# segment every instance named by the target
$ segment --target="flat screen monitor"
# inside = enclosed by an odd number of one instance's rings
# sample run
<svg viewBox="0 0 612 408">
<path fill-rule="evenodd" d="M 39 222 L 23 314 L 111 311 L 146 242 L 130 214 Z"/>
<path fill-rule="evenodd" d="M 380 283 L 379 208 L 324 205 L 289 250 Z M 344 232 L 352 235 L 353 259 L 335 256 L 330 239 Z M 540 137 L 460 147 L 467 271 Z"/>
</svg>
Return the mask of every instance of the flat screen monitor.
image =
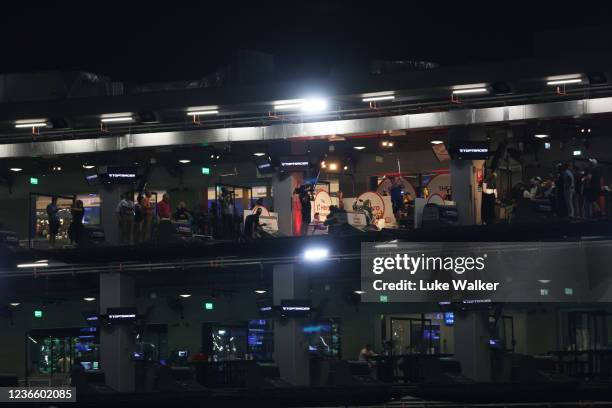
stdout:
<svg viewBox="0 0 612 408">
<path fill-rule="evenodd" d="M 88 185 L 96 185 L 100 184 L 100 179 L 96 169 L 94 168 L 95 169 L 86 170 L 84 173 L 84 178 Z"/>
<path fill-rule="evenodd" d="M 488 159 L 490 153 L 490 149 L 489 142 L 485 141 L 466 141 L 453 143 L 453 145 L 451 148 L 451 155 L 453 159 L 460 160 L 483 160 Z"/>
<path fill-rule="evenodd" d="M 432 144 L 432 149 L 434 154 L 440 163 L 441 162 L 445 162 L 450 160 L 450 155 L 444 143 L 433 145 Z"/>
<path fill-rule="evenodd" d="M 107 308 L 106 321 L 111 324 L 117 324 L 134 322 L 137 317 L 137 308 L 129 308 Z"/>
<path fill-rule="evenodd" d="M 98 174 L 100 181 L 104 182 L 108 184 L 132 184 L 138 181 L 138 175 L 137 168 L 133 166 L 100 166 L 98 169 Z"/>
<path fill-rule="evenodd" d="M 257 305 L 258 311 L 261 316 L 266 317 L 272 316 L 275 314 L 276 310 L 275 306 L 273 304 L 272 300 L 271 300 L 265 299 L 267 300 L 261 300 L 257 301 Z"/>
<path fill-rule="evenodd" d="M 267 158 L 259 158 L 255 160 L 255 162 L 257 169 L 260 174 L 273 174 L 275 171 L 271 161 Z"/>
<path fill-rule="evenodd" d="M 298 171 L 306 171 L 310 169 L 310 162 L 308 156 L 286 156 L 280 158 L 279 167 L 280 172 Z"/>
<path fill-rule="evenodd" d="M 307 316 L 311 313 L 312 309 L 312 305 L 310 300 L 281 300 L 280 311 L 282 316 L 291 317 L 298 317 Z"/>
</svg>

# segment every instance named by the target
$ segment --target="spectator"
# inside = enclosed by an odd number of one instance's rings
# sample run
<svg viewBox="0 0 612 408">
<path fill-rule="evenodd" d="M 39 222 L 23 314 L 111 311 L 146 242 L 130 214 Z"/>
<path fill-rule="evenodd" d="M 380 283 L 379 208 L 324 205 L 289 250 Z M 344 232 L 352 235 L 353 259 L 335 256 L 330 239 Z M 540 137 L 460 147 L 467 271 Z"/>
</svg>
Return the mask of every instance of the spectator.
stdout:
<svg viewBox="0 0 612 408">
<path fill-rule="evenodd" d="M 134 233 L 133 231 L 134 243 L 136 244 L 144 241 L 144 225 L 145 215 L 144 198 L 141 194 L 137 197 L 137 201 L 134 207 Z"/>
<path fill-rule="evenodd" d="M 598 161 L 595 159 L 589 159 L 590 165 L 586 180 L 585 191 L 585 218 L 592 218 L 601 211 L 598 202 L 601 195 L 601 172 L 598 165 Z"/>
<path fill-rule="evenodd" d="M 154 208 L 154 204 L 152 201 L 152 193 L 146 190 L 145 195 L 143 202 L 144 217 L 143 221 L 142 236 L 142 241 L 149 240 L 151 237 L 152 226 L 153 222 Z"/>
<path fill-rule="evenodd" d="M 563 169 L 563 186 L 564 200 L 566 207 L 567 216 L 570 218 L 575 218 L 574 206 L 575 180 L 573 170 L 573 163 L 564 164 Z"/>
<path fill-rule="evenodd" d="M 262 208 L 258 207 L 255 212 L 247 216 L 245 220 L 244 230 L 246 239 L 249 240 L 262 238 L 263 234 L 262 224 L 259 223 L 259 218 L 262 212 Z"/>
<path fill-rule="evenodd" d="M 84 205 L 82 200 L 76 200 L 75 205 L 71 208 L 71 212 L 72 220 L 69 228 L 68 233 L 71 243 L 76 242 L 77 246 L 81 241 L 81 236 L 83 229 Z"/>
<path fill-rule="evenodd" d="M 160 220 L 170 220 L 172 214 L 171 207 L 169 202 L 169 198 L 168 194 L 163 194 L 162 199 L 157 205 L 158 213 Z"/>
<path fill-rule="evenodd" d="M 174 215 L 174 219 L 177 221 L 186 222 L 186 223 L 190 222 L 191 218 L 191 214 L 190 213 L 186 207 L 185 201 L 181 201 L 179 204 L 177 209 Z"/>
<path fill-rule="evenodd" d="M 392 185 L 390 189 L 390 193 L 392 204 L 392 209 L 396 219 L 400 219 L 400 211 L 402 210 L 403 202 L 402 185 L 400 177 L 390 177 Z"/>
<path fill-rule="evenodd" d="M 57 202 L 57 197 L 53 196 L 49 205 L 47 205 L 46 210 L 48 216 L 49 228 L 49 242 L 51 247 L 55 247 L 56 239 L 56 235 L 58 234 L 60 226 L 59 209 Z"/>
<path fill-rule="evenodd" d="M 221 190 L 221 195 L 220 199 L 223 235 L 226 238 L 232 238 L 234 231 L 234 206 L 232 200 L 232 196 L 230 192 L 223 186 Z"/>
<path fill-rule="evenodd" d="M 131 234 L 133 229 L 134 215 L 134 204 L 130 197 L 130 193 L 124 193 L 122 197 L 116 208 L 116 212 L 118 216 L 119 234 L 119 244 L 123 245 L 127 245 L 131 244 Z"/>
<path fill-rule="evenodd" d="M 483 224 L 488 225 L 492 225 L 495 221 L 495 205 L 497 198 L 497 174 L 493 171 L 485 180 L 483 184 L 482 193 L 481 215 Z"/>
</svg>

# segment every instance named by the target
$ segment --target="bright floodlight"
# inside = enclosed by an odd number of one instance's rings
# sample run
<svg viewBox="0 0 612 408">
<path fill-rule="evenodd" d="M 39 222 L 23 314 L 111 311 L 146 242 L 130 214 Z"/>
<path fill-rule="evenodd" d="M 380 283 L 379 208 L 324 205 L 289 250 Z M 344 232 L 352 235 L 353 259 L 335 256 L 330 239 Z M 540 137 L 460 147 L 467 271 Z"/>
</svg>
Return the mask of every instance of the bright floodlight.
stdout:
<svg viewBox="0 0 612 408">
<path fill-rule="evenodd" d="M 257 157 L 261 157 L 265 155 L 265 153 L 263 152 L 256 152 L 252 154 Z"/>
<path fill-rule="evenodd" d="M 312 113 L 319 112 L 323 111 L 327 109 L 327 100 L 320 98 L 313 98 L 309 99 L 297 99 L 293 100 L 279 101 L 274 103 L 274 110 L 302 110 L 303 112 Z"/>
<path fill-rule="evenodd" d="M 354 146 L 354 149 L 357 150 L 361 150 L 366 149 L 366 146 Z"/>
<path fill-rule="evenodd" d="M 187 164 L 191 162 L 191 160 L 187 159 L 181 159 L 178 161 L 182 164 Z"/>
<path fill-rule="evenodd" d="M 434 145 L 437 145 L 445 143 L 441 140 L 432 140 L 430 143 Z"/>
<path fill-rule="evenodd" d="M 303 258 L 304 256 L 304 260 L 313 262 L 315 261 L 319 261 L 323 260 L 327 258 L 329 253 L 328 249 L 322 248 L 312 248 L 304 251 Z"/>
<path fill-rule="evenodd" d="M 540 139 L 548 138 L 549 137 L 548 134 L 535 134 L 534 137 Z"/>
<path fill-rule="evenodd" d="M 13 167 L 9 169 L 10 171 L 15 172 L 20 172 L 24 169 L 16 167 Z"/>
<path fill-rule="evenodd" d="M 84 297 L 83 300 L 88 302 L 92 302 L 96 300 L 96 298 L 94 297 Z"/>
<path fill-rule="evenodd" d="M 303 102 L 302 109 L 305 112 L 318 112 L 323 111 L 327 109 L 327 102 L 325 99 L 319 98 L 315 98 L 317 99 L 307 99 Z"/>
<path fill-rule="evenodd" d="M 191 294 L 183 293 L 185 294 L 180 294 L 178 295 L 182 298 L 187 298 L 191 297 Z"/>
</svg>

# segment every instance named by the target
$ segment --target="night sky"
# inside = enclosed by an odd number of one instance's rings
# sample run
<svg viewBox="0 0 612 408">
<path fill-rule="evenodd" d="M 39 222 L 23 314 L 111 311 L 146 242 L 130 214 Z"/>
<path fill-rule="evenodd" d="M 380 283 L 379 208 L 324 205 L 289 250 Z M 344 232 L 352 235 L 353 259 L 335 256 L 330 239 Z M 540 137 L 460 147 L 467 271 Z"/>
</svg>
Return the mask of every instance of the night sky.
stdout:
<svg viewBox="0 0 612 408">
<path fill-rule="evenodd" d="M 285 78 L 327 75 L 333 67 L 377 59 L 417 59 L 437 62 L 442 65 L 499 60 L 534 56 L 533 37 L 537 31 L 609 24 L 611 12 L 601 6 L 588 6 L 582 1 L 579 8 L 571 8 L 560 2 L 530 2 L 538 7 L 519 7 L 517 2 L 490 2 L 468 6 L 465 1 L 410 1 L 394 2 L 372 1 L 367 3 L 343 1 L 261 1 L 239 2 L 228 0 L 216 2 L 200 1 L 166 1 L 162 2 L 122 1 L 46 1 L 40 5 L 4 6 L 0 20 L 0 44 L 3 54 L 1 72 L 14 72 L 54 70 L 82 70 L 108 75 L 114 79 L 142 82 L 201 78 L 229 60 L 236 49 L 251 49 L 275 54 L 277 71 Z"/>
</svg>

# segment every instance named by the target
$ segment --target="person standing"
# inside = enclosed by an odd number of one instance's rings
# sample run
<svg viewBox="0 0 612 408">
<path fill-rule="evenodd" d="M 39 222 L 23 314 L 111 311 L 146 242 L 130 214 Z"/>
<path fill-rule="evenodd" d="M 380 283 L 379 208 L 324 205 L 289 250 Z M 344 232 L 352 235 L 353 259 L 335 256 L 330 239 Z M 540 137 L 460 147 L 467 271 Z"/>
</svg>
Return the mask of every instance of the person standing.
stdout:
<svg viewBox="0 0 612 408">
<path fill-rule="evenodd" d="M 162 200 L 158 203 L 157 207 L 158 211 L 158 216 L 161 222 L 162 221 L 170 221 L 171 217 L 172 217 L 172 213 L 168 194 L 164 193 L 162 197 Z"/>
<path fill-rule="evenodd" d="M 563 187 L 564 199 L 566 207 L 566 215 L 570 218 L 575 218 L 574 205 L 575 181 L 572 162 L 568 164 L 564 164 L 563 169 Z"/>
<path fill-rule="evenodd" d="M 590 166 L 585 188 L 585 218 L 593 218 L 596 213 L 598 214 L 602 211 L 598 202 L 601 195 L 601 172 L 598 166 L 598 161 L 595 159 L 589 159 Z"/>
<path fill-rule="evenodd" d="M 232 238 L 234 230 L 234 206 L 233 206 L 231 193 L 223 186 L 221 190 L 221 195 L 220 199 L 223 231 L 222 231 L 224 238 Z"/>
<path fill-rule="evenodd" d="M 152 201 L 152 195 L 150 191 L 146 191 L 145 194 L 142 205 L 144 214 L 143 221 L 142 234 L 141 241 L 143 242 L 151 239 L 151 233 L 153 221 L 154 209 L 154 204 Z"/>
<path fill-rule="evenodd" d="M 134 206 L 134 218 L 133 239 L 135 244 L 143 242 L 144 238 L 143 232 L 144 230 L 144 223 L 145 215 L 144 202 L 144 198 L 141 194 L 137 197 L 137 201 Z"/>
<path fill-rule="evenodd" d="M 390 190 L 389 190 L 391 198 L 392 205 L 392 209 L 396 220 L 399 220 L 401 212 L 403 205 L 402 183 L 399 176 L 397 177 L 391 177 L 392 184 Z"/>
<path fill-rule="evenodd" d="M 78 246 L 81 242 L 81 236 L 83 229 L 84 206 L 82 200 L 76 200 L 74 205 L 71 209 L 72 220 L 69 229 L 69 235 L 71 242 L 75 242 Z"/>
<path fill-rule="evenodd" d="M 51 247 L 55 247 L 56 239 L 56 235 L 58 234 L 60 226 L 59 209 L 57 202 L 58 198 L 54 195 L 51 199 L 51 203 L 47 205 L 46 210 L 48 218 L 49 228 L 49 242 Z"/>
<path fill-rule="evenodd" d="M 134 205 L 133 201 L 129 198 L 129 193 L 124 193 L 122 197 L 118 205 L 117 204 L 116 212 L 118 216 L 119 232 L 119 243 L 122 245 L 129 245 L 131 242 L 131 235 L 133 227 L 134 215 Z"/>
<path fill-rule="evenodd" d="M 492 225 L 495 221 L 495 205 L 497 198 L 497 176 L 496 172 L 492 172 L 485 180 L 483 183 L 482 193 L 481 216 L 484 225 Z"/>
</svg>

